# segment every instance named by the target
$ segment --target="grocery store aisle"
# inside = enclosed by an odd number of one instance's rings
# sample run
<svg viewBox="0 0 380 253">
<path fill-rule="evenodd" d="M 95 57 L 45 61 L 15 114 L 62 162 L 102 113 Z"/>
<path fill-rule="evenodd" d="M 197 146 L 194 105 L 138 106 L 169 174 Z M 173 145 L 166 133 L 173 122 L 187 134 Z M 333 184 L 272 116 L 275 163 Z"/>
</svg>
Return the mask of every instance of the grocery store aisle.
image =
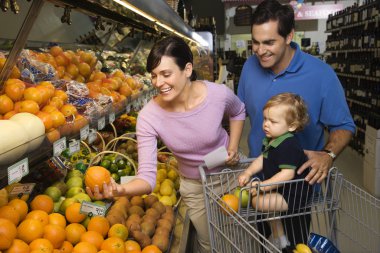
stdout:
<svg viewBox="0 0 380 253">
<path fill-rule="evenodd" d="M 363 157 L 361 156 L 354 150 L 350 147 L 347 147 L 339 156 L 336 160 L 334 164 L 339 170 L 343 174 L 344 178 L 345 178 L 357 186 L 363 188 Z M 250 126 L 248 118 L 244 126 L 242 137 L 240 143 L 240 148 L 243 153 L 247 156 L 249 150 L 247 142 L 248 134 Z"/>
</svg>

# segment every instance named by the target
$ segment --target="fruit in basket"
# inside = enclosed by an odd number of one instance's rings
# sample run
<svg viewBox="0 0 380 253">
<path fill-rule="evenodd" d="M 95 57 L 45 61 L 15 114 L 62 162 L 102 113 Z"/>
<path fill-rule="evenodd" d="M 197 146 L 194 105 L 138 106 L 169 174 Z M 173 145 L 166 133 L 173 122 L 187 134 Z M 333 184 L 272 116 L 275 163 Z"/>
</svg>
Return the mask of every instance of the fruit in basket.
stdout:
<svg viewBox="0 0 380 253">
<path fill-rule="evenodd" d="M 241 207 L 245 208 L 247 207 L 250 200 L 249 198 L 249 194 L 248 190 L 243 190 L 242 192 L 240 187 L 237 187 L 234 192 L 234 195 L 239 198 L 240 198 L 240 191 L 241 193 Z"/>
<path fill-rule="evenodd" d="M 232 210 L 236 212 L 238 211 L 238 208 L 239 198 L 232 194 L 224 194 L 221 199 L 221 203 L 222 207 L 225 207 L 221 210 L 225 213 L 226 213 L 225 209 L 227 209 L 227 212 L 231 212 Z"/>
<path fill-rule="evenodd" d="M 311 249 L 306 245 L 301 243 L 300 243 L 296 245 L 296 251 L 299 253 L 312 253 Z"/>
</svg>

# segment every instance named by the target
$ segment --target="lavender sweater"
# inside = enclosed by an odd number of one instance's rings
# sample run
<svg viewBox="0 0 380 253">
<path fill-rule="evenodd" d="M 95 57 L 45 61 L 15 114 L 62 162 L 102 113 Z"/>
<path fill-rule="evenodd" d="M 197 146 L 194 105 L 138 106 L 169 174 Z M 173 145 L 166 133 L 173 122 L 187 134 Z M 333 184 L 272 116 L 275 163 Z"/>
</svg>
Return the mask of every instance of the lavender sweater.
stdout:
<svg viewBox="0 0 380 253">
<path fill-rule="evenodd" d="M 190 111 L 184 112 L 170 112 L 166 111 L 156 104 L 153 99 L 149 101 L 139 113 L 137 121 L 137 132 L 139 164 L 137 177 L 146 181 L 150 184 L 153 190 L 156 183 L 157 157 L 157 138 L 160 138 L 171 151 L 177 159 L 179 166 L 179 170 L 182 176 L 187 178 L 196 179 L 200 178 L 198 166 L 204 162 L 203 156 L 221 146 L 228 147 L 229 141 L 229 137 L 226 131 L 222 127 L 222 120 L 225 114 L 230 120 L 245 120 L 245 108 L 243 103 L 233 93 L 229 88 L 224 85 L 204 81 L 207 87 L 207 95 L 204 101 L 197 107 Z M 212 172 L 221 170 L 219 168 L 213 168 Z"/>
</svg>

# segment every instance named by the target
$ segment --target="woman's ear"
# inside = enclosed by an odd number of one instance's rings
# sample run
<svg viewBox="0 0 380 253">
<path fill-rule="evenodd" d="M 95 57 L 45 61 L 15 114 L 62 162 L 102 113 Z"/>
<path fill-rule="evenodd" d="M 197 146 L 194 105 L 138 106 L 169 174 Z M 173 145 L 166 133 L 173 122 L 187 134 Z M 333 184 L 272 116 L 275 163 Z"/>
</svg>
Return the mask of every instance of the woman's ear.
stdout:
<svg viewBox="0 0 380 253">
<path fill-rule="evenodd" d="M 187 63 L 184 70 L 186 75 L 186 77 L 190 78 L 193 70 L 193 66 L 192 63 L 188 62 L 190 63 Z"/>
</svg>

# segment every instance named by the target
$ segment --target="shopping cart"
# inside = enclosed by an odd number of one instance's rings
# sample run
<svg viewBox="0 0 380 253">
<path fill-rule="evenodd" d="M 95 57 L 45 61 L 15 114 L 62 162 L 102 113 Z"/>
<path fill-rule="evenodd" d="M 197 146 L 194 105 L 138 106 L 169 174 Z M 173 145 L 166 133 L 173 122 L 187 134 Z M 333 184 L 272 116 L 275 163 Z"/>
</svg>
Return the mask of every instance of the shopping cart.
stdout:
<svg viewBox="0 0 380 253">
<path fill-rule="evenodd" d="M 249 202 L 247 206 L 243 208 L 240 198 L 238 212 L 228 209 L 222 204 L 220 190 L 224 193 L 235 193 L 239 174 L 249 165 L 252 159 L 240 161 L 238 169 L 227 167 L 221 172 L 208 174 L 206 166 L 202 164 L 199 168 L 204 189 L 212 252 L 229 253 L 242 252 L 246 253 L 259 252 L 282 252 L 280 248 L 269 239 L 271 232 L 269 224 L 275 220 L 281 220 L 285 234 L 291 245 L 302 243 L 312 245 L 317 252 L 326 252 L 321 243 L 325 245 L 329 243 L 343 253 L 380 252 L 380 201 L 363 190 L 344 179 L 342 174 L 335 168 L 331 169 L 326 179 L 322 184 L 311 186 L 303 180 L 290 180 L 277 185 L 271 184 L 263 184 L 256 178 L 250 182 L 257 181 L 256 191 L 269 186 L 273 191 L 260 192 L 260 196 L 281 191 L 286 187 L 291 193 L 296 189 L 302 189 L 303 196 L 298 195 L 297 200 L 301 199 L 305 201 L 294 201 L 287 199 L 288 206 L 287 210 L 263 210 L 257 202 Z M 311 241 L 316 236 L 323 236 L 327 241 L 320 240 L 318 245 Z M 251 191 L 252 187 L 247 186 L 240 189 L 240 196 L 244 190 L 249 190 L 249 199 L 252 199 Z"/>
</svg>

